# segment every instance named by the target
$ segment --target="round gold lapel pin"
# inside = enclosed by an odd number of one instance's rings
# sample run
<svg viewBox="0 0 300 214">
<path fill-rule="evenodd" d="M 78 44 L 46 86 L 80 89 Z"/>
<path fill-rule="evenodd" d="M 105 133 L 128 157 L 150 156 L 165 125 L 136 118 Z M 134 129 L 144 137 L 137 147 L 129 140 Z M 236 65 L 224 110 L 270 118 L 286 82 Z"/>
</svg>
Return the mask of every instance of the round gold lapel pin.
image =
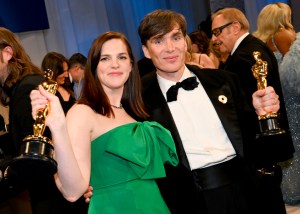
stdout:
<svg viewBox="0 0 300 214">
<path fill-rule="evenodd" d="M 221 103 L 226 104 L 227 102 L 227 97 L 223 95 L 220 95 L 218 98 L 218 99 Z"/>
</svg>

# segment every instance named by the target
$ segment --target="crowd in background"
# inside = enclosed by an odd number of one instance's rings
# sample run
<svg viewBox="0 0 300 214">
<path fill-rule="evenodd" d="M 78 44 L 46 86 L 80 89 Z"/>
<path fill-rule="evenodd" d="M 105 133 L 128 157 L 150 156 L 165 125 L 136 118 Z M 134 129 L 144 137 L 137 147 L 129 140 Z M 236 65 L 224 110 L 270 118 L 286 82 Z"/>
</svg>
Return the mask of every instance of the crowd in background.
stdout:
<svg viewBox="0 0 300 214">
<path fill-rule="evenodd" d="M 291 19 L 291 8 L 285 3 L 267 4 L 259 13 L 255 32 L 251 34 L 248 20 L 240 10 L 233 8 L 222 8 L 214 12 L 205 26 L 210 25 L 209 30 L 200 28 L 190 33 L 186 33 L 186 20 L 181 14 L 166 10 L 158 10 L 146 15 L 140 23 L 139 31 L 144 57 L 136 61 L 129 43 L 124 35 L 116 32 L 104 33 L 95 39 L 87 56 L 76 52 L 69 58 L 58 52 L 48 52 L 44 57 L 41 65 L 34 65 L 16 36 L 7 29 L 0 27 L 0 93 L 2 105 L 9 106 L 9 130 L 16 154 L 23 138 L 31 133 L 36 111 L 50 102 L 55 112 L 51 112 L 45 135 L 55 141 L 54 146 L 59 167 L 54 179 L 25 181 L 21 190 L 29 191 L 32 213 L 88 213 L 96 213 L 104 207 L 112 213 L 153 213 L 272 213 L 277 214 L 286 213 L 285 204 L 300 205 L 300 165 L 299 88 L 298 79 L 300 70 L 299 57 L 299 33 L 295 32 Z M 279 125 L 287 132 L 276 138 L 259 140 L 255 138 L 261 130 L 258 121 L 259 115 L 278 114 Z M 262 60 L 267 64 L 267 87 L 261 92 L 257 91 L 257 82 L 252 73 L 257 62 L 253 55 L 253 51 L 260 51 Z M 37 86 L 42 82 L 45 70 L 51 70 L 59 88 L 53 96 Z M 116 203 L 109 198 L 119 198 L 123 203 Z M 140 157 L 133 156 L 134 152 L 142 152 Z M 143 146 L 137 144 L 143 135 Z M 218 176 L 223 178 L 212 181 L 207 181 Z M 107 168 L 101 166 L 98 162 L 107 164 Z M 204 143 L 194 146 L 197 140 Z M 103 155 L 101 161 L 96 151 Z M 187 87 L 183 84 L 188 78 Z M 112 180 L 107 179 L 109 172 Z M 147 206 L 143 205 L 144 201 L 148 201 Z"/>
</svg>

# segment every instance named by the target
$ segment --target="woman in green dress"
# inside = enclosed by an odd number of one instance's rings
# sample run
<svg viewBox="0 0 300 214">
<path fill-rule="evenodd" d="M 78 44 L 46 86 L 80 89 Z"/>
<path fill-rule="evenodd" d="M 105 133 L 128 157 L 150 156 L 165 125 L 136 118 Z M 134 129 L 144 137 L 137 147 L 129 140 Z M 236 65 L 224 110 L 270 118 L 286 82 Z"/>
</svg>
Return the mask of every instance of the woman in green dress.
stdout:
<svg viewBox="0 0 300 214">
<path fill-rule="evenodd" d="M 93 195 L 89 207 L 89 213 L 116 213 L 131 214 L 142 213 L 151 214 L 170 213 L 158 189 L 155 179 L 165 176 L 164 164 L 177 165 L 178 159 L 174 143 L 169 131 L 156 122 L 138 122 L 148 118 L 142 101 L 140 79 L 135 60 L 130 46 L 124 35 L 116 32 L 107 32 L 96 39 L 90 49 L 85 72 L 85 80 L 82 95 L 78 103 L 73 106 L 65 117 L 58 98 L 47 92 L 41 87 L 31 92 L 32 112 L 34 119 L 38 110 L 42 109 L 49 101 L 50 105 L 50 112 L 47 117 L 46 124 L 51 129 L 55 152 L 55 158 L 58 164 L 58 170 L 55 176 L 56 184 L 66 199 L 70 201 L 76 201 L 87 189 L 89 185 L 93 186 Z"/>
</svg>

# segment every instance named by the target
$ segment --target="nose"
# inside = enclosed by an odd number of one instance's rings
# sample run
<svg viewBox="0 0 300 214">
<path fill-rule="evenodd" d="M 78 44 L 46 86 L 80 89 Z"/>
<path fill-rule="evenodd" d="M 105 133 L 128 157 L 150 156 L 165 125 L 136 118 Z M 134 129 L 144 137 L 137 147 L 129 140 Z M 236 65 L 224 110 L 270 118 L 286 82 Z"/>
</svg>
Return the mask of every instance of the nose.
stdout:
<svg viewBox="0 0 300 214">
<path fill-rule="evenodd" d="M 111 60 L 112 66 L 113 67 L 118 67 L 119 65 L 119 63 L 118 58 L 114 58 Z"/>
<path fill-rule="evenodd" d="M 175 46 L 174 45 L 172 40 L 166 40 L 166 49 L 169 51 L 173 51 Z"/>
<path fill-rule="evenodd" d="M 214 42 L 215 42 L 217 38 L 213 33 L 212 36 L 211 41 Z"/>
</svg>

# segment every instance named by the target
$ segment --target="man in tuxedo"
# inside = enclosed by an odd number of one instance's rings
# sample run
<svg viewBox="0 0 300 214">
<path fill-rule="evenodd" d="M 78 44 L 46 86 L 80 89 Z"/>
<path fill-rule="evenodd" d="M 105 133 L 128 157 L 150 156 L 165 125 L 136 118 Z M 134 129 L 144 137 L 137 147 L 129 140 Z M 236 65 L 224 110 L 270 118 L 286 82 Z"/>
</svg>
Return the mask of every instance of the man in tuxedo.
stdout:
<svg viewBox="0 0 300 214">
<path fill-rule="evenodd" d="M 279 96 L 280 102 L 280 108 L 279 121 L 282 129 L 286 130 L 286 134 L 270 136 L 263 138 L 259 138 L 251 144 L 252 156 L 253 161 L 257 170 L 257 177 L 258 181 L 257 188 L 257 196 L 267 209 L 261 212 L 279 214 L 286 213 L 283 199 L 280 187 L 281 179 L 282 175 L 280 166 L 276 164 L 292 157 L 294 149 L 289 129 L 279 76 L 278 68 L 278 64 L 275 57 L 272 52 L 265 43 L 253 36 L 249 32 L 250 27 L 248 21 L 244 14 L 239 10 L 235 8 L 224 8 L 212 15 L 212 40 L 214 44 L 218 45 L 221 52 L 230 54 L 223 68 L 238 75 L 240 81 L 247 100 L 248 104 L 252 104 L 252 95 L 257 89 L 257 80 L 253 77 L 252 69 L 256 61 L 253 53 L 258 51 L 262 60 L 267 64 L 267 84 L 273 87 Z M 254 131 L 259 134 L 260 128 L 257 123 L 250 125 L 255 127 Z"/>
<path fill-rule="evenodd" d="M 72 88 L 73 93 L 74 91 L 74 96 L 76 100 L 78 100 L 81 94 L 82 86 L 83 84 L 84 72 L 87 59 L 83 54 L 80 53 L 76 53 L 72 55 L 69 60 L 69 75 Z"/>
<path fill-rule="evenodd" d="M 166 171 L 167 177 L 157 180 L 161 193 L 172 213 L 187 213 L 191 214 L 200 213 L 221 214 L 244 213 L 259 213 L 255 196 L 253 190 L 255 171 L 251 166 L 249 148 L 254 139 L 254 128 L 247 125 L 257 122 L 257 115 L 264 115 L 271 112 L 276 112 L 279 108 L 278 96 L 272 87 L 257 91 L 253 95 L 253 107 L 250 108 L 246 100 L 236 75 L 222 70 L 212 69 L 201 69 L 195 66 L 185 65 L 185 54 L 187 47 L 185 40 L 187 22 L 183 15 L 167 10 L 158 10 L 146 15 L 141 22 L 139 28 L 139 33 L 142 44 L 142 48 L 146 57 L 152 60 L 156 70 L 143 77 L 143 96 L 150 115 L 150 120 L 156 121 L 170 130 L 175 142 L 180 161 L 178 167 L 168 167 Z"/>
</svg>

